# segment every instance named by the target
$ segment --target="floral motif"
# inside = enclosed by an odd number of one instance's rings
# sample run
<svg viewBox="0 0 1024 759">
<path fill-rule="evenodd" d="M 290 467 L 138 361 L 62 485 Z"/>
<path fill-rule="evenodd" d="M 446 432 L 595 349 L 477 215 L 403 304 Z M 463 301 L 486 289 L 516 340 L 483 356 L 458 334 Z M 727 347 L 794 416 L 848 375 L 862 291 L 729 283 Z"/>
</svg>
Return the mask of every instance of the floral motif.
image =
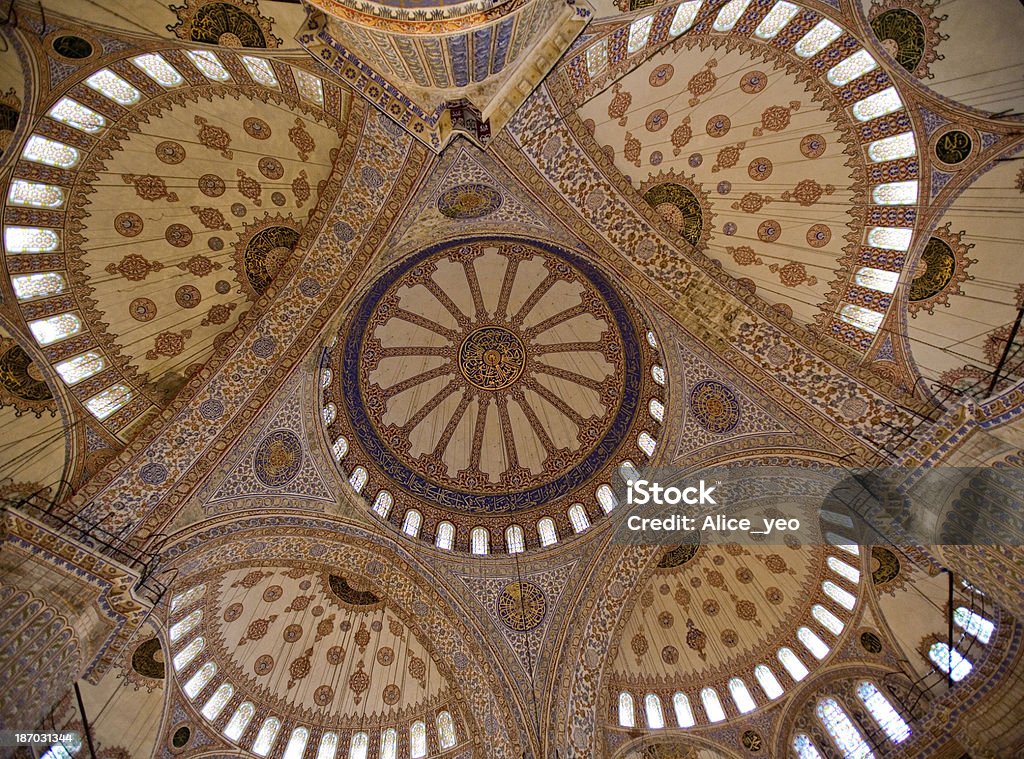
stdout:
<svg viewBox="0 0 1024 759">
<path fill-rule="evenodd" d="M 202 224 L 208 229 L 215 230 L 215 229 L 230 230 L 231 226 L 227 223 L 223 214 L 220 210 L 210 207 L 190 206 L 191 211 L 196 214 Z"/>
<path fill-rule="evenodd" d="M 261 197 L 262 191 L 262 185 L 255 179 L 247 175 L 243 169 L 240 168 L 236 170 L 236 176 L 238 177 L 237 188 L 240 194 L 249 199 L 257 206 L 262 206 L 262 201 Z"/>
<path fill-rule="evenodd" d="M 155 336 L 154 341 L 154 347 L 146 352 L 145 357 L 151 361 L 156 360 L 160 356 L 172 357 L 178 355 L 183 352 L 186 340 L 192 335 L 192 331 L 188 329 L 184 329 L 179 332 L 167 331 L 162 332 Z"/>
<path fill-rule="evenodd" d="M 640 157 L 642 146 L 641 142 L 628 131 L 625 134 L 624 157 L 638 167 L 641 166 Z"/>
<path fill-rule="evenodd" d="M 691 96 L 688 101 L 690 108 L 695 107 L 701 102 L 701 98 L 711 92 L 717 84 L 717 78 L 712 69 L 717 67 L 718 63 L 715 58 L 711 58 L 705 65 L 705 67 L 692 76 L 687 85 L 687 90 Z"/>
<path fill-rule="evenodd" d="M 153 175 L 139 175 L 126 173 L 121 175 L 125 184 L 133 185 L 137 195 L 142 199 L 154 202 L 161 199 L 165 199 L 169 202 L 177 202 L 179 198 L 176 193 L 168 191 L 165 181 L 160 177 Z"/>
<path fill-rule="evenodd" d="M 674 130 L 671 136 L 671 140 L 673 147 L 673 155 L 677 156 L 681 153 L 683 148 L 688 144 L 692 137 L 692 130 L 690 124 L 690 118 L 688 114 Z"/>
<path fill-rule="evenodd" d="M 295 126 L 289 129 L 288 136 L 290 141 L 296 149 L 301 160 L 305 161 L 309 159 L 310 155 L 316 148 L 316 143 L 305 127 L 304 123 L 301 118 L 296 117 Z"/>
<path fill-rule="evenodd" d="M 810 286 L 817 284 L 817 277 L 807 275 L 806 270 L 803 264 L 796 262 L 791 262 L 781 266 L 778 264 L 774 263 L 769 266 L 769 270 L 774 273 L 778 273 L 781 283 L 788 287 L 794 287 L 803 284 Z"/>
<path fill-rule="evenodd" d="M 118 264 L 110 263 L 105 267 L 105 271 L 110 274 L 117 274 L 131 281 L 144 281 L 150 273 L 161 271 L 165 267 L 158 261 L 150 262 L 142 256 L 137 254 L 126 254 Z"/>
<path fill-rule="evenodd" d="M 628 92 L 623 92 L 620 83 L 616 82 L 612 87 L 613 97 L 608 106 L 608 114 L 610 118 L 618 119 L 618 126 L 625 126 L 627 122 L 627 112 L 632 101 L 632 95 Z"/>
<path fill-rule="evenodd" d="M 747 145 L 744 141 L 740 143 L 722 148 L 719 152 L 715 163 L 712 167 L 712 171 L 716 172 L 722 169 L 734 167 L 738 162 L 741 154 Z"/>
<path fill-rule="evenodd" d="M 200 116 L 195 116 L 194 123 L 200 128 L 197 134 L 197 138 L 201 144 L 210 149 L 218 151 L 226 159 L 233 160 L 233 152 L 230 148 L 231 138 L 229 133 L 223 128 L 209 124 L 206 119 Z"/>
<path fill-rule="evenodd" d="M 298 174 L 292 182 L 291 188 L 296 200 L 296 207 L 301 208 L 305 202 L 309 199 L 311 192 L 306 172 L 303 168 Z"/>
<path fill-rule="evenodd" d="M 239 646 L 244 645 L 248 642 L 253 641 L 257 641 L 263 638 L 269 630 L 269 626 L 277 619 L 278 615 L 274 614 L 267 618 L 258 618 L 250 622 L 245 633 L 238 643 Z"/>
<path fill-rule="evenodd" d="M 766 131 L 778 132 L 788 127 L 791 122 L 791 114 L 796 111 L 801 107 L 800 101 L 794 101 L 789 102 L 788 107 L 784 106 L 772 106 L 768 108 L 762 113 L 761 120 L 761 126 L 757 127 L 753 130 L 753 135 L 756 137 L 762 136 Z"/>
<path fill-rule="evenodd" d="M 773 200 L 770 196 L 763 195 L 753 192 L 745 194 L 740 201 L 732 203 L 731 206 L 734 210 L 741 210 L 747 213 L 753 214 L 761 210 L 763 206 L 769 203 Z"/>
<path fill-rule="evenodd" d="M 786 201 L 793 200 L 797 202 L 802 206 L 808 207 L 813 205 L 819 201 L 823 195 L 830 195 L 834 193 L 835 187 L 830 184 L 823 186 L 813 179 L 805 179 L 800 181 L 792 191 L 787 191 L 782 193 L 782 200 Z"/>
<path fill-rule="evenodd" d="M 739 247 L 727 247 L 726 250 L 733 258 L 736 263 L 741 266 L 756 265 L 761 265 L 763 262 L 761 258 L 757 256 L 754 250 L 748 246 L 741 246 Z"/>
<path fill-rule="evenodd" d="M 237 303 L 230 303 L 228 304 L 216 304 L 210 307 L 205 317 L 200 322 L 201 326 L 219 325 L 227 322 L 233 310 L 237 307 Z"/>
<path fill-rule="evenodd" d="M 221 264 L 212 260 L 201 254 L 198 254 L 193 256 L 186 261 L 180 262 L 176 265 L 178 269 L 188 272 L 198 277 L 203 277 L 213 272 L 222 268 Z"/>
</svg>

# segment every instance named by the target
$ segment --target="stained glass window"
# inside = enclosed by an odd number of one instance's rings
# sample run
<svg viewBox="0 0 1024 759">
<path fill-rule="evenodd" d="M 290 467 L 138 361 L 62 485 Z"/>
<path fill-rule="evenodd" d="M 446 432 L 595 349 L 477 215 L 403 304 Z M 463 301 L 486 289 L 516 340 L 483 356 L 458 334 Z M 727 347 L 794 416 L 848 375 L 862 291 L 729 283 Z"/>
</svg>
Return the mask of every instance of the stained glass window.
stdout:
<svg viewBox="0 0 1024 759">
<path fill-rule="evenodd" d="M 60 743 L 51 745 L 49 749 L 39 758 L 41 759 L 70 759 L 80 751 L 83 745 L 82 738 L 76 733 L 72 733 L 71 739 Z"/>
<path fill-rule="evenodd" d="M 830 611 L 820 604 L 815 604 L 811 610 L 812 616 L 825 628 L 837 636 L 841 633 L 844 628 L 844 623 Z"/>
<path fill-rule="evenodd" d="M 86 84 L 91 88 L 99 92 L 110 99 L 123 106 L 127 106 L 137 103 L 141 97 L 141 92 L 122 78 L 108 69 L 102 69 L 86 79 Z"/>
<path fill-rule="evenodd" d="M 895 88 L 891 87 L 873 94 L 854 104 L 852 111 L 855 118 L 860 121 L 869 121 L 886 115 L 902 108 L 903 104 Z"/>
<path fill-rule="evenodd" d="M 714 22 L 713 27 L 715 31 L 724 32 L 731 31 L 750 4 L 751 0 L 730 0 L 719 12 Z"/>
<path fill-rule="evenodd" d="M 928 654 L 930 659 L 945 673 L 951 673 L 952 678 L 956 683 L 962 680 L 973 670 L 973 665 L 955 649 L 951 650 L 946 642 L 937 642 L 930 647 Z"/>
<path fill-rule="evenodd" d="M 835 557 L 830 557 L 826 560 L 830 569 L 855 584 L 859 582 L 861 572 L 849 564 Z"/>
<path fill-rule="evenodd" d="M 591 524 L 588 516 L 582 504 L 576 503 L 571 506 L 568 510 L 568 516 L 575 532 L 580 533 L 589 528 Z"/>
<path fill-rule="evenodd" d="M 215 720 L 231 698 L 234 692 L 233 686 L 228 683 L 222 683 L 202 708 L 202 715 L 207 719 L 211 721 Z"/>
<path fill-rule="evenodd" d="M 489 551 L 489 533 L 484 527 L 476 527 L 470 532 L 471 552 L 476 555 L 486 555 Z"/>
<path fill-rule="evenodd" d="M 796 752 L 798 759 L 823 759 L 810 737 L 803 733 L 798 733 L 793 740 L 793 747 Z"/>
<path fill-rule="evenodd" d="M 79 318 L 73 314 L 64 313 L 31 322 L 29 326 L 37 342 L 41 345 L 48 345 L 67 338 L 80 332 L 82 328 L 82 324 Z"/>
<path fill-rule="evenodd" d="M 680 4 L 673 18 L 670 28 L 670 36 L 675 37 L 687 31 L 693 24 L 702 4 L 703 0 L 690 0 Z"/>
<path fill-rule="evenodd" d="M 842 321 L 866 332 L 873 333 L 877 332 L 881 324 L 884 317 L 882 313 L 853 304 L 845 304 L 840 311 L 840 318 Z"/>
<path fill-rule="evenodd" d="M 33 227 L 25 227 L 7 226 L 5 230 L 4 240 L 7 253 L 40 252 L 51 252 L 57 249 L 60 243 L 59 235 L 56 230 Z"/>
<path fill-rule="evenodd" d="M 224 82 L 231 79 L 230 74 L 213 52 L 208 50 L 194 50 L 192 51 L 186 51 L 186 54 L 199 71 L 207 78 L 214 81 Z"/>
<path fill-rule="evenodd" d="M 895 272 L 883 270 L 871 267 L 862 267 L 855 273 L 855 283 L 860 286 L 886 293 L 890 293 L 894 292 L 900 276 L 899 272 Z"/>
<path fill-rule="evenodd" d="M 255 708 L 251 702 L 243 702 L 235 711 L 230 719 L 224 729 L 224 735 L 229 739 L 236 742 L 244 732 L 255 712 Z"/>
<path fill-rule="evenodd" d="M 416 509 L 410 509 L 405 514 L 403 520 L 402 529 L 405 534 L 414 537 L 418 536 L 422 522 L 422 516 Z"/>
<path fill-rule="evenodd" d="M 410 727 L 410 757 L 413 759 L 419 759 L 426 756 L 427 750 L 427 737 L 426 724 L 422 721 L 415 721 Z"/>
<path fill-rule="evenodd" d="M 835 700 L 831 698 L 826 698 L 819 703 L 816 711 L 820 720 L 842 753 L 845 759 L 874 759 L 874 755 L 862 736 L 850 719 Z"/>
<path fill-rule="evenodd" d="M 350 475 L 349 480 L 350 485 L 356 493 L 361 493 L 368 480 L 368 473 L 366 469 L 361 466 L 357 466 Z"/>
<path fill-rule="evenodd" d="M 730 693 L 737 708 L 743 714 L 750 712 L 756 708 L 756 704 L 742 679 L 735 677 L 729 680 L 728 686 Z"/>
<path fill-rule="evenodd" d="M 955 611 L 953 617 L 956 624 L 983 644 L 988 644 L 994 631 L 994 623 L 978 614 L 963 607 L 958 607 Z"/>
<path fill-rule="evenodd" d="M 364 732 L 357 732 L 352 737 L 349 750 L 348 759 L 367 759 L 369 748 L 369 735 Z"/>
<path fill-rule="evenodd" d="M 67 285 L 62 274 L 55 272 L 46 272 L 23 275 L 12 276 L 12 284 L 15 295 L 19 300 L 23 301 L 35 298 L 51 296 L 65 291 Z"/>
<path fill-rule="evenodd" d="M 913 132 L 906 132 L 901 134 L 874 141 L 868 146 L 868 155 L 873 162 L 883 162 L 895 160 L 912 156 L 916 154 L 915 136 Z"/>
<path fill-rule="evenodd" d="M 171 626 L 169 632 L 170 639 L 172 643 L 177 641 L 189 633 L 198 623 L 202 617 L 202 613 L 201 609 L 196 609 L 181 620 Z"/>
<path fill-rule="evenodd" d="M 205 593 L 206 588 L 205 584 L 201 584 L 175 596 L 172 600 L 170 610 L 172 615 L 180 609 L 186 608 L 193 603 Z"/>
<path fill-rule="evenodd" d="M 393 505 L 393 497 L 387 490 L 380 490 L 377 495 L 372 506 L 373 511 L 385 519 L 386 519 Z"/>
<path fill-rule="evenodd" d="M 334 759 L 337 751 L 338 743 L 338 737 L 336 733 L 331 732 L 323 733 L 316 755 L 316 759 Z"/>
<path fill-rule="evenodd" d="M 8 196 L 8 202 L 12 204 L 17 205 L 45 208 L 60 208 L 64 203 L 65 197 L 62 189 L 53 185 L 42 183 L 36 183 L 21 179 L 14 179 L 10 184 Z"/>
<path fill-rule="evenodd" d="M 713 688 L 703 688 L 700 694 L 704 709 L 708 717 L 711 722 L 718 722 L 724 720 L 726 716 L 717 693 Z"/>
<path fill-rule="evenodd" d="M 556 526 L 554 520 L 549 517 L 544 517 L 538 521 L 537 526 L 539 539 L 542 546 L 547 547 L 556 544 L 558 539 Z"/>
<path fill-rule="evenodd" d="M 649 403 L 649 412 L 652 417 L 661 424 L 664 420 L 664 414 L 665 408 L 661 401 L 657 399 L 651 399 Z"/>
<path fill-rule="evenodd" d="M 324 103 L 324 96 L 323 85 L 320 78 L 302 69 L 293 67 L 292 72 L 301 97 L 322 106 Z"/>
<path fill-rule="evenodd" d="M 439 713 L 436 719 L 439 743 L 442 750 L 455 747 L 457 740 L 454 721 L 450 712 L 445 710 Z"/>
<path fill-rule="evenodd" d="M 655 335 L 653 331 L 648 330 L 646 334 L 647 341 L 650 346 L 654 349 L 658 349 L 658 343 Z"/>
<path fill-rule="evenodd" d="M 825 581 L 822 586 L 825 593 L 837 603 L 850 611 L 854 608 L 856 600 L 854 596 L 831 581 Z"/>
<path fill-rule="evenodd" d="M 188 665 L 205 646 L 205 640 L 201 635 L 193 640 L 176 654 L 172 660 L 174 668 L 177 671 Z"/>
<path fill-rule="evenodd" d="M 181 74 L 161 56 L 153 53 L 137 56 L 131 59 L 134 64 L 160 85 L 166 88 L 171 88 L 179 86 L 185 81 Z"/>
<path fill-rule="evenodd" d="M 619 719 L 619 725 L 626 727 L 635 727 L 635 709 L 633 696 L 627 692 L 621 692 L 619 698 L 619 705 L 618 709 Z"/>
<path fill-rule="evenodd" d="M 873 190 L 872 195 L 874 202 L 883 205 L 909 205 L 917 202 L 918 192 L 918 181 L 904 181 L 877 185 Z"/>
<path fill-rule="evenodd" d="M 453 546 L 455 533 L 455 526 L 451 523 L 446 521 L 440 523 L 438 527 L 435 540 L 435 544 L 439 549 L 446 550 L 451 550 Z"/>
<path fill-rule="evenodd" d="M 266 756 L 270 751 L 276 739 L 281 723 L 276 717 L 268 717 L 263 723 L 259 731 L 253 744 L 252 752 L 260 756 Z"/>
<path fill-rule="evenodd" d="M 619 464 L 619 474 L 623 481 L 627 483 L 635 482 L 640 479 L 640 474 L 633 462 L 629 460 L 625 460 Z"/>
<path fill-rule="evenodd" d="M 204 664 L 188 681 L 184 686 L 183 691 L 189 699 L 194 699 L 210 681 L 217 672 L 217 667 L 216 663 L 209 661 Z"/>
<path fill-rule="evenodd" d="M 343 436 L 338 437 L 332 445 L 332 452 L 336 461 L 341 461 L 347 453 L 348 449 L 348 440 Z"/>
<path fill-rule="evenodd" d="M 635 53 L 646 45 L 654 19 L 653 14 L 634 20 L 630 25 L 627 46 L 627 52 L 630 54 Z"/>
<path fill-rule="evenodd" d="M 799 682 L 808 674 L 808 670 L 801 660 L 787 647 L 781 647 L 777 653 L 777 657 L 782 665 L 793 679 L 795 681 Z"/>
<path fill-rule="evenodd" d="M 822 660 L 828 655 L 830 648 L 812 631 L 806 627 L 800 627 L 797 631 L 797 637 L 803 644 L 817 659 Z"/>
<path fill-rule="evenodd" d="M 322 410 L 322 418 L 324 426 L 328 426 L 333 423 L 337 413 L 337 409 L 334 403 L 328 403 Z"/>
<path fill-rule="evenodd" d="M 381 740 L 380 759 L 397 759 L 397 746 L 398 740 L 397 731 L 393 728 L 387 728 L 382 734 Z"/>
<path fill-rule="evenodd" d="M 771 40 L 786 27 L 799 10 L 799 7 L 792 3 L 784 1 L 777 2 L 756 28 L 754 33 L 756 37 L 765 40 Z"/>
<path fill-rule="evenodd" d="M 283 759 L 302 759 L 309 736 L 309 732 L 307 728 L 303 727 L 297 727 L 292 731 L 284 753 Z"/>
<path fill-rule="evenodd" d="M 691 706 L 688 697 L 684 694 L 680 692 L 676 692 L 673 696 L 673 706 L 678 726 L 683 728 L 693 726 L 695 721 Z"/>
<path fill-rule="evenodd" d="M 606 513 L 610 513 L 618 504 L 617 498 L 609 485 L 603 484 L 598 488 L 596 493 L 597 499 L 601 507 Z"/>
<path fill-rule="evenodd" d="M 330 368 L 325 368 L 321 373 L 321 388 L 327 387 L 330 383 L 332 379 L 333 374 Z"/>
<path fill-rule="evenodd" d="M 910 728 L 888 700 L 873 683 L 865 681 L 859 684 L 857 690 L 858 695 L 872 716 L 893 743 L 900 743 L 907 739 L 911 733 Z"/>
<path fill-rule="evenodd" d="M 821 509 L 819 515 L 823 520 L 852 529 L 854 528 L 854 522 L 848 515 L 839 513 L 826 509 Z"/>
<path fill-rule="evenodd" d="M 278 87 L 279 85 L 277 78 L 269 61 L 265 59 L 252 56 L 242 55 L 241 59 L 253 80 L 260 84 L 271 87 Z"/>
<path fill-rule="evenodd" d="M 651 371 L 653 380 L 659 385 L 664 386 L 666 383 L 666 375 L 664 369 L 659 365 L 653 365 Z"/>
<path fill-rule="evenodd" d="M 662 729 L 665 725 L 662 704 L 660 699 L 656 694 L 650 693 L 645 696 L 644 702 L 645 712 L 648 727 L 654 729 Z"/>
<path fill-rule="evenodd" d="M 648 432 L 641 432 L 637 441 L 640 448 L 648 457 L 652 457 L 654 455 L 656 448 L 656 441 Z"/>
<path fill-rule="evenodd" d="M 65 96 L 51 108 L 48 115 L 52 118 L 74 128 L 91 134 L 100 131 L 107 124 L 105 119 L 102 115 Z"/>
<path fill-rule="evenodd" d="M 842 86 L 864 75 L 877 67 L 877 61 L 866 50 L 861 49 L 841 62 L 832 67 L 827 74 L 828 81 L 835 86 Z"/>
<path fill-rule="evenodd" d="M 505 529 L 505 541 L 507 553 L 512 554 L 522 553 L 525 549 L 525 540 L 523 530 L 519 525 L 514 524 Z"/>
<path fill-rule="evenodd" d="M 754 667 L 754 674 L 761 688 L 770 699 L 774 699 L 782 695 L 784 691 L 771 669 L 765 665 L 761 664 Z"/>
<path fill-rule="evenodd" d="M 794 48 L 794 52 L 800 57 L 809 58 L 815 55 L 838 38 L 842 34 L 842 29 L 834 23 L 827 19 L 822 19 L 798 41 Z"/>
<path fill-rule="evenodd" d="M 852 555 L 859 555 L 859 547 L 855 544 L 850 542 L 850 538 L 838 535 L 832 532 L 826 532 L 826 539 L 828 543 L 841 550 Z"/>
<path fill-rule="evenodd" d="M 607 39 L 602 39 L 595 44 L 588 47 L 586 55 L 588 72 L 591 76 L 595 75 L 601 71 L 606 67 L 608 62 L 607 43 Z"/>
</svg>

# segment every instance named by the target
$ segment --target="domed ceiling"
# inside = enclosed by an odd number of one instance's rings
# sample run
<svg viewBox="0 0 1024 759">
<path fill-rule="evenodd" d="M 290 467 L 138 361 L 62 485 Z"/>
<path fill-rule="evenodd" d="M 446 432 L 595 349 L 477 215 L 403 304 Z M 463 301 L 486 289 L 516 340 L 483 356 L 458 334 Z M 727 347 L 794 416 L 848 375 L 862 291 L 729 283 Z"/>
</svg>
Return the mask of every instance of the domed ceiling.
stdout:
<svg viewBox="0 0 1024 759">
<path fill-rule="evenodd" d="M 646 328 L 631 304 L 599 270 L 578 255 L 551 245 L 506 238 L 481 238 L 439 245 L 411 256 L 382 276 L 367 292 L 343 330 L 331 361 L 333 377 L 325 393 L 331 441 L 344 437 L 350 445 L 344 465 L 349 474 L 363 467 L 369 478 L 356 484 L 371 499 L 385 488 L 391 521 L 399 525 L 409 505 L 423 510 L 422 537 L 433 538 L 440 520 L 452 520 L 458 529 L 456 543 L 465 547 L 469 527 L 491 528 L 490 544 L 501 545 L 504 528 L 517 520 L 549 514 L 569 533 L 567 508 L 580 501 L 593 522 L 598 516 L 596 489 L 623 458 L 639 461 L 638 433 L 657 428 L 647 411 L 649 399 L 664 397 L 651 372 L 657 354 L 644 335 Z"/>
</svg>

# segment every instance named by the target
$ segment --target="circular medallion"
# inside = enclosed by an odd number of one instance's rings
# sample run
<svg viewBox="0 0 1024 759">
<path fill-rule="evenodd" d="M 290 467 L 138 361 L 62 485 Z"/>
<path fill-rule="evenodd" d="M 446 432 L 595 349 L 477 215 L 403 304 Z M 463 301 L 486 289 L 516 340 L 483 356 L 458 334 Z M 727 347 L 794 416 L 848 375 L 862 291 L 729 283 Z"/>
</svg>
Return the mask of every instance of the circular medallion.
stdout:
<svg viewBox="0 0 1024 759">
<path fill-rule="evenodd" d="M 928 40 L 926 26 L 911 9 L 897 7 L 883 11 L 870 20 L 870 25 L 884 47 L 906 71 L 914 72 L 925 53 Z"/>
<path fill-rule="evenodd" d="M 744 748 L 753 753 L 760 753 L 764 747 L 764 741 L 760 734 L 753 730 L 747 730 L 742 733 L 741 742 Z"/>
<path fill-rule="evenodd" d="M 963 163 L 971 156 L 973 149 L 973 139 L 968 132 L 956 128 L 939 133 L 933 140 L 933 150 L 937 159 L 948 166 L 953 166 Z"/>
<path fill-rule="evenodd" d="M 281 487 L 296 477 L 301 467 L 303 455 L 299 438 L 292 432 L 285 430 L 279 430 L 269 434 L 257 447 L 253 464 L 254 473 L 261 482 L 269 487 Z"/>
<path fill-rule="evenodd" d="M 189 309 L 197 307 L 202 300 L 200 291 L 195 287 L 191 285 L 185 285 L 178 288 L 175 293 L 175 300 L 177 304 L 183 308 Z"/>
<path fill-rule="evenodd" d="M 499 209 L 503 202 L 503 197 L 496 189 L 487 185 L 476 183 L 459 185 L 446 191 L 439 196 L 436 204 L 439 211 L 446 217 L 463 220 L 468 219 L 475 219 L 490 215 Z"/>
<path fill-rule="evenodd" d="M 704 380 L 695 384 L 690 394 L 690 409 L 698 423 L 708 431 L 718 434 L 724 434 L 734 429 L 740 419 L 740 407 L 738 399 L 734 392 L 722 383 L 714 380 Z"/>
<path fill-rule="evenodd" d="M 130 212 L 124 212 L 116 216 L 114 220 L 114 227 L 117 232 L 123 236 L 128 237 L 134 237 L 141 233 L 144 225 L 141 217 L 137 214 Z"/>
<path fill-rule="evenodd" d="M 501 390 L 515 383 L 522 373 L 526 363 L 526 352 L 522 342 L 514 333 L 505 328 L 497 326 L 484 326 L 470 333 L 463 342 L 459 351 L 459 368 L 465 378 L 476 387 L 486 390 Z"/>
<path fill-rule="evenodd" d="M 831 239 L 832 234 L 830 229 L 827 225 L 821 224 L 815 224 L 809 228 L 806 236 L 807 242 L 811 247 L 818 248 L 824 247 Z"/>
<path fill-rule="evenodd" d="M 781 226 L 777 220 L 766 220 L 759 225 L 757 232 L 760 240 L 766 242 L 774 242 L 781 236 L 782 230 Z"/>
<path fill-rule="evenodd" d="M 162 649 L 158 638 L 150 638 L 138 645 L 133 652 L 131 661 L 132 667 L 138 674 L 150 679 L 163 679 L 165 675 L 165 667 Z"/>
<path fill-rule="evenodd" d="M 661 64 L 653 70 L 649 77 L 649 84 L 653 87 L 659 87 L 668 83 L 671 79 L 674 73 L 674 67 L 670 64 Z"/>
<path fill-rule="evenodd" d="M 877 654 L 882 652 L 882 642 L 878 635 L 869 631 L 864 631 L 860 637 L 860 642 L 865 651 L 872 654 Z"/>
<path fill-rule="evenodd" d="M 953 278 L 956 270 L 956 258 L 951 247 L 944 240 L 932 236 L 927 243 L 918 263 L 918 273 L 911 282 L 908 298 L 911 302 L 925 301 L 943 291 Z"/>
<path fill-rule="evenodd" d="M 165 238 L 168 243 L 175 247 L 187 247 L 191 242 L 193 238 L 193 234 L 190 228 L 185 225 L 176 223 L 168 226 L 165 232 Z"/>
<path fill-rule="evenodd" d="M 157 158 L 162 162 L 166 164 L 173 165 L 181 163 L 186 157 L 185 150 L 179 143 L 172 141 L 162 141 L 156 146 L 155 151 Z"/>
<path fill-rule="evenodd" d="M 495 601 L 497 615 L 504 625 L 513 631 L 524 632 L 535 628 L 542 620 L 546 612 L 546 601 L 543 591 L 537 586 L 528 582 L 517 581 L 507 584 Z"/>
<path fill-rule="evenodd" d="M 873 584 L 877 586 L 886 585 L 899 577 L 901 568 L 899 557 L 892 551 L 879 545 L 871 548 L 871 559 L 872 569 L 871 576 Z"/>
<path fill-rule="evenodd" d="M 764 90 L 768 82 L 767 76 L 764 72 L 757 70 L 749 72 L 743 76 L 740 83 L 740 87 L 743 92 L 747 94 L 756 94 Z"/>
<path fill-rule="evenodd" d="M 649 114 L 646 120 L 645 125 L 646 129 L 651 132 L 656 132 L 665 127 L 668 122 L 668 114 L 666 110 L 662 109 L 657 109 Z"/>
<path fill-rule="evenodd" d="M 186 726 L 182 726 L 175 730 L 172 737 L 172 746 L 175 748 L 182 748 L 187 745 L 191 736 L 190 728 Z"/>
<path fill-rule="evenodd" d="M 244 120 L 243 124 L 243 128 L 247 134 L 255 139 L 262 140 L 268 139 L 271 135 L 271 128 L 266 122 L 259 118 L 255 117 L 249 117 Z"/>
<path fill-rule="evenodd" d="M 770 177 L 773 171 L 773 165 L 771 161 L 763 156 L 752 161 L 748 167 L 748 175 L 755 181 L 763 181 Z"/>
<path fill-rule="evenodd" d="M 724 136 L 731 130 L 731 121 L 729 117 L 723 114 L 719 114 L 711 117 L 707 123 L 706 128 L 708 135 L 714 138 L 719 138 Z"/>
<path fill-rule="evenodd" d="M 157 312 L 157 308 L 154 302 L 147 298 L 135 298 L 129 305 L 129 312 L 133 319 L 143 322 L 147 322 L 154 318 Z"/>
<path fill-rule="evenodd" d="M 65 58 L 73 60 L 80 60 L 90 57 L 93 53 L 93 47 L 91 43 L 82 37 L 75 35 L 62 35 L 53 39 L 51 44 L 54 51 L 59 55 Z"/>
<path fill-rule="evenodd" d="M 800 151 L 807 159 L 815 159 L 823 155 L 827 147 L 827 143 L 824 137 L 819 134 L 810 134 L 802 138 L 800 145 Z"/>
<path fill-rule="evenodd" d="M 226 186 L 224 180 L 215 174 L 208 173 L 201 176 L 198 180 L 198 189 L 205 195 L 209 197 L 218 197 L 224 193 Z"/>
<path fill-rule="evenodd" d="M 281 162 L 276 158 L 265 156 L 258 161 L 258 169 L 267 179 L 276 180 L 284 176 L 284 168 Z"/>
</svg>

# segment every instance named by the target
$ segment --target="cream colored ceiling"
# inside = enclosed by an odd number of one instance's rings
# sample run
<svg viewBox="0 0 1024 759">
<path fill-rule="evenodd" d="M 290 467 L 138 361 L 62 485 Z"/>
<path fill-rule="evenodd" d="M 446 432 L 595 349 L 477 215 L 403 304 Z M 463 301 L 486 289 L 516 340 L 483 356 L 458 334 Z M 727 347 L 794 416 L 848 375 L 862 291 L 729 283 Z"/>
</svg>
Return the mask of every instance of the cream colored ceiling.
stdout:
<svg viewBox="0 0 1024 759">
<path fill-rule="evenodd" d="M 799 321 L 809 322 L 817 312 L 838 270 L 837 260 L 843 250 L 854 194 L 848 157 L 836 123 L 837 115 L 813 99 L 811 88 L 771 62 L 728 48 L 717 38 L 709 48 L 668 45 L 631 73 L 584 105 L 579 112 L 599 143 L 638 192 L 650 195 L 666 220 L 735 277 L 749 281 L 766 301 L 788 307 Z M 661 199 L 656 189 L 667 182 L 687 188 L 701 209 L 702 223 Z"/>
</svg>

